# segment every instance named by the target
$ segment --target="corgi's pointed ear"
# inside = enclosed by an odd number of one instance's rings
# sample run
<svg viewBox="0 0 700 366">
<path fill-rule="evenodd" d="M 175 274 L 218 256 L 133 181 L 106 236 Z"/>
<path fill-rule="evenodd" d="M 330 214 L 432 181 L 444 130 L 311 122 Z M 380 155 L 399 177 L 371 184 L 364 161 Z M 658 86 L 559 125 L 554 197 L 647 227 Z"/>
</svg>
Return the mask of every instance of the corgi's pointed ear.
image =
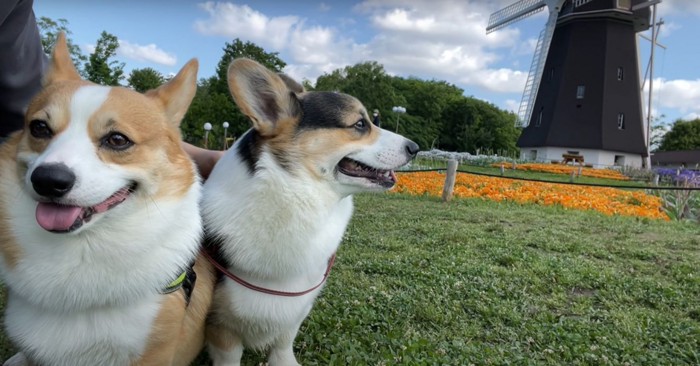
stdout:
<svg viewBox="0 0 700 366">
<path fill-rule="evenodd" d="M 279 126 L 279 121 L 296 117 L 299 113 L 298 100 L 295 95 L 298 90 L 303 91 L 300 85 L 293 81 L 288 77 L 283 78 L 253 60 L 242 58 L 233 61 L 228 70 L 228 83 L 231 94 L 242 112 L 252 120 L 253 126 L 262 136 L 274 136 Z M 289 80 L 298 87 L 289 88 Z"/>
<path fill-rule="evenodd" d="M 80 80 L 82 79 L 75 67 L 71 58 L 64 32 L 60 32 L 55 43 L 50 62 L 49 68 L 42 81 L 44 86 L 60 81 L 73 80 Z"/>
<path fill-rule="evenodd" d="M 280 78 L 284 81 L 287 87 L 292 91 L 296 93 L 301 93 L 305 92 L 303 85 L 302 85 L 287 75 L 282 73 L 279 73 Z"/>
<path fill-rule="evenodd" d="M 169 122 L 178 127 L 186 113 L 196 93 L 197 85 L 198 59 L 191 59 L 178 73 L 177 75 L 168 82 L 158 88 L 146 92 L 147 96 L 159 100 L 163 106 Z"/>
</svg>

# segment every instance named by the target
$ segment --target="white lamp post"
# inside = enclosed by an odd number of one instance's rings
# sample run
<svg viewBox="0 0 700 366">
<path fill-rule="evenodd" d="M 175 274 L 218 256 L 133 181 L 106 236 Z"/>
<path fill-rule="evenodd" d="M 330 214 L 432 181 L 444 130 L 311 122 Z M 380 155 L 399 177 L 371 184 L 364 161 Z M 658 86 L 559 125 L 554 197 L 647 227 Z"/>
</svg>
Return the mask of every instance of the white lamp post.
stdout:
<svg viewBox="0 0 700 366">
<path fill-rule="evenodd" d="M 223 123 L 224 132 L 223 137 L 223 150 L 225 150 L 228 148 L 227 143 L 227 130 L 229 126 L 229 123 L 226 121 L 224 122 Z"/>
<path fill-rule="evenodd" d="M 392 109 L 393 112 L 397 113 L 397 118 L 396 131 L 394 132 L 398 133 L 398 129 L 400 121 L 400 114 L 402 113 L 406 113 L 406 108 L 401 106 L 396 106 L 392 107 Z"/>
<path fill-rule="evenodd" d="M 208 122 L 204 123 L 203 127 L 205 131 L 204 142 L 204 147 L 207 148 L 208 148 L 208 135 L 212 128 L 212 124 Z"/>
</svg>

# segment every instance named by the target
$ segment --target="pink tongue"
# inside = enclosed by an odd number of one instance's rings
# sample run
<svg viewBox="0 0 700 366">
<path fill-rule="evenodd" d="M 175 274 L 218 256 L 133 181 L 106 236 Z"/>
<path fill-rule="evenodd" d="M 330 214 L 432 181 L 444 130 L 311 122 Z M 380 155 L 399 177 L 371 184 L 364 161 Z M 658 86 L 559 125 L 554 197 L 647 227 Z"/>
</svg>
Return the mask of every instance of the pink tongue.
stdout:
<svg viewBox="0 0 700 366">
<path fill-rule="evenodd" d="M 72 227 L 82 212 L 82 207 L 58 205 L 53 203 L 42 203 L 44 202 L 38 204 L 36 211 L 36 219 L 39 225 L 46 230 L 51 231 L 66 231 Z"/>
</svg>

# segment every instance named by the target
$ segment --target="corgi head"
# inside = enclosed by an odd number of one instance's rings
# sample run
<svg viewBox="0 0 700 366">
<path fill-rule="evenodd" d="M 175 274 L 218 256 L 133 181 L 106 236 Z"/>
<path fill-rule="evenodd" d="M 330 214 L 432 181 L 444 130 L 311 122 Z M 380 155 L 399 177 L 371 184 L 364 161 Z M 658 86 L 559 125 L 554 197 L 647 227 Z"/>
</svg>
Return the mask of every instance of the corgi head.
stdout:
<svg viewBox="0 0 700 366">
<path fill-rule="evenodd" d="M 396 181 L 393 170 L 409 162 L 420 150 L 417 144 L 401 136 L 375 126 L 361 102 L 350 95 L 333 92 L 306 92 L 302 86 L 287 76 L 274 73 L 256 62 L 248 59 L 238 59 L 233 61 L 228 70 L 228 81 L 230 90 L 238 106 L 252 120 L 253 130 L 246 134 L 237 145 L 238 152 L 246 161 L 252 174 L 259 168 L 262 154 L 269 154 L 277 165 L 293 175 L 305 174 L 316 180 L 331 183 L 340 193 L 351 194 L 363 191 L 384 190 L 393 187 Z"/>
<path fill-rule="evenodd" d="M 17 157 L 18 169 L 24 190 L 37 202 L 36 221 L 45 230 L 57 233 L 70 233 L 84 230 L 89 226 L 95 225 L 112 210 L 118 210 L 130 205 L 139 205 L 159 199 L 177 199 L 199 182 L 193 165 L 180 145 L 179 125 L 196 91 L 197 60 L 193 59 L 168 83 L 144 95 L 125 88 L 100 86 L 81 79 L 70 58 L 64 37 L 62 33 L 58 38 L 48 71 L 43 81 L 43 88 L 29 105 L 19 143 Z"/>
</svg>

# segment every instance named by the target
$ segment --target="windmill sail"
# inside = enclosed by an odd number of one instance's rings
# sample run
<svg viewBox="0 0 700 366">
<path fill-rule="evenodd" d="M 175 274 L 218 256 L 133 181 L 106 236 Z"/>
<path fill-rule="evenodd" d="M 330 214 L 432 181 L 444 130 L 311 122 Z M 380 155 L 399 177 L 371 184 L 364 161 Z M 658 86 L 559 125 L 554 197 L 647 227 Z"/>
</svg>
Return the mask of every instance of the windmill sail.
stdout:
<svg viewBox="0 0 700 366">
<path fill-rule="evenodd" d="M 486 27 L 487 34 L 502 28 L 541 11 L 546 7 L 546 2 L 543 0 L 521 0 L 502 9 L 494 13 L 490 16 L 487 28 Z"/>
<path fill-rule="evenodd" d="M 529 123 L 544 69 L 547 56 L 556 25 L 558 14 L 557 12 L 550 12 L 549 19 L 545 28 L 540 33 L 525 87 L 518 112 L 518 119 L 517 124 L 522 127 L 526 127 Z"/>
</svg>

